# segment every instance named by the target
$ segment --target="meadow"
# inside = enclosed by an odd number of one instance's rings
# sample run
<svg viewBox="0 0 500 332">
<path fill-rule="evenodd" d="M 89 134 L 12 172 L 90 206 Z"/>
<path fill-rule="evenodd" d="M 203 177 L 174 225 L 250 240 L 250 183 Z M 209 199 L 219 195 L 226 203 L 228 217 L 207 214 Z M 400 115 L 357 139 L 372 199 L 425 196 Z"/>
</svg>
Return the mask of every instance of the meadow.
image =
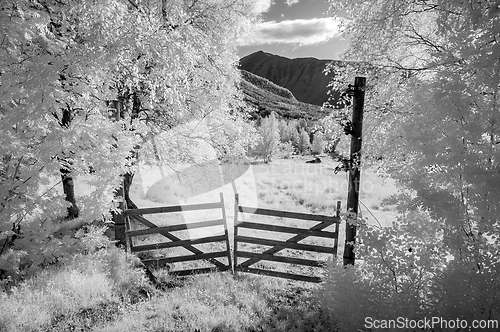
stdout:
<svg viewBox="0 0 500 332">
<path fill-rule="evenodd" d="M 7 331 L 219 331 L 334 331 L 334 323 L 315 299 L 316 284 L 240 273 L 235 278 L 230 272 L 214 273 L 179 279 L 168 275 L 168 269 L 192 268 L 204 263 L 176 263 L 166 269 L 153 270 L 163 289 L 154 289 L 135 266 L 138 259 L 111 248 L 84 255 L 78 255 L 60 267 L 49 269 L 7 293 L 0 294 L 0 331 Z M 239 192 L 241 204 L 290 211 L 334 215 L 337 201 L 341 200 L 343 212 L 346 207 L 347 186 L 346 173 L 333 174 L 337 163 L 323 158 L 322 164 L 305 164 L 306 158 L 299 157 L 292 159 L 276 160 L 269 164 L 254 162 L 233 169 L 233 175 L 241 175 L 237 178 L 230 176 L 214 182 L 214 178 L 207 176 L 213 165 L 208 167 L 165 169 L 144 168 L 135 177 L 132 190 L 132 198 L 139 207 L 146 207 L 219 201 L 219 192 L 224 192 L 227 219 L 231 231 L 234 214 L 234 192 Z M 392 207 L 384 205 L 383 200 L 398 190 L 390 179 L 383 179 L 368 170 L 362 173 L 361 210 L 369 223 L 389 225 L 397 214 Z M 147 216 L 159 225 L 215 218 L 212 212 L 191 213 L 183 212 L 175 214 Z M 313 275 L 321 272 L 298 266 L 260 263 L 260 267 Z M 187 254 L 187 252 L 163 249 L 157 252 L 145 253 L 149 258 Z M 184 231 L 184 238 L 204 237 L 207 232 L 220 232 L 220 229 L 205 229 L 203 233 Z M 272 222 L 303 227 L 300 221 L 282 220 L 276 217 Z M 342 257 L 344 227 L 341 223 L 338 257 Z M 312 254 L 306 258 L 327 260 L 333 257 L 323 254 Z M 159 236 L 138 240 L 144 243 L 163 241 Z M 298 255 L 296 251 L 290 250 L 286 255 Z M 269 234 L 257 234 L 262 237 L 273 237 Z M 316 242 L 325 245 L 333 244 Z"/>
<path fill-rule="evenodd" d="M 326 157 L 322 158 L 323 162 L 319 164 L 306 164 L 307 157 L 297 156 L 291 159 L 280 159 L 267 164 L 257 162 L 241 165 L 239 169 L 230 173 L 239 177 L 224 176 L 225 169 L 221 170 L 212 164 L 184 168 L 180 165 L 174 169 L 160 169 L 146 168 L 136 176 L 131 191 L 134 202 L 141 207 L 187 204 L 219 201 L 219 193 L 223 192 L 226 208 L 226 213 L 231 239 L 234 214 L 234 194 L 238 192 L 241 205 L 288 211 L 335 216 L 337 203 L 341 201 L 341 214 L 347 211 L 348 172 L 334 173 L 338 163 Z M 360 213 L 367 223 L 382 227 L 391 226 L 397 215 L 394 207 L 386 204 L 385 200 L 397 192 L 396 184 L 390 179 L 382 177 L 370 169 L 362 171 L 360 186 Z M 221 217 L 219 212 L 185 212 L 174 214 L 152 215 L 147 218 L 159 225 L 207 220 Z M 311 228 L 314 223 L 297 220 L 283 220 L 283 218 L 265 218 L 261 216 L 251 216 L 242 215 L 240 221 L 246 218 L 260 222 L 268 222 L 295 227 Z M 194 232 L 184 231 L 183 238 L 192 238 L 220 234 L 221 229 L 213 228 Z M 245 235 L 267 237 L 284 240 L 287 235 L 283 234 L 249 230 Z M 344 222 L 340 225 L 338 257 L 342 257 L 345 227 Z M 305 243 L 332 246 L 326 240 L 314 238 L 310 243 L 306 239 Z M 148 243 L 165 240 L 158 236 L 150 236 L 140 240 Z M 322 255 L 311 255 L 311 259 L 319 258 L 325 261 L 328 257 Z M 184 249 L 177 249 L 178 254 L 188 254 Z M 151 253 L 155 258 L 165 253 Z"/>
</svg>

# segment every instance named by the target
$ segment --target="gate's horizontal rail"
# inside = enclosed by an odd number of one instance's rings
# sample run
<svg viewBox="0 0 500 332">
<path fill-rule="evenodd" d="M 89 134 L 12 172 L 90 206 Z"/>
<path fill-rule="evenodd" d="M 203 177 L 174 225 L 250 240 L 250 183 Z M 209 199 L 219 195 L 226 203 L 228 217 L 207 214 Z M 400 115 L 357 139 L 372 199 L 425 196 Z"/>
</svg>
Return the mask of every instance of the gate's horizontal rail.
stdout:
<svg viewBox="0 0 500 332">
<path fill-rule="evenodd" d="M 303 238 L 311 236 L 330 238 L 336 238 L 338 234 L 337 232 L 319 231 L 321 230 L 308 229 L 292 227 L 274 225 L 261 223 L 251 222 L 242 222 L 234 226 L 240 228 L 245 228 L 278 232 L 304 235 Z M 330 225 L 323 225 L 324 229 Z"/>
<path fill-rule="evenodd" d="M 283 211 L 267 209 L 259 208 L 255 208 L 243 206 L 238 206 L 240 212 L 259 215 L 264 215 L 269 216 L 280 217 L 292 219 L 299 219 L 303 220 L 316 221 L 329 222 L 333 224 L 336 223 L 340 223 L 340 218 L 335 216 L 315 215 L 295 212 Z"/>
<path fill-rule="evenodd" d="M 162 249 L 178 247 L 184 247 L 188 245 L 193 245 L 213 242 L 226 241 L 226 235 L 220 235 L 216 236 L 203 238 L 188 240 L 184 240 L 169 242 L 158 243 L 145 245 L 135 246 L 131 246 L 131 252 L 138 252 L 145 251 Z"/>
<path fill-rule="evenodd" d="M 257 238 L 246 236 L 236 235 L 236 240 L 239 242 L 255 244 L 270 246 L 284 248 L 316 252 L 334 254 L 334 247 L 329 247 L 308 244 L 301 244 L 294 242 L 289 242 L 267 239 Z"/>
<path fill-rule="evenodd" d="M 216 271 L 220 272 L 224 271 L 231 270 L 231 266 L 226 266 L 221 268 L 210 267 L 204 268 L 200 268 L 181 270 L 177 270 L 169 271 L 167 272 L 171 275 L 180 276 L 178 277 L 186 276 L 194 274 L 203 273 L 210 273 Z"/>
<path fill-rule="evenodd" d="M 289 273 L 276 271 L 259 269 L 255 268 L 243 267 L 238 266 L 234 271 L 239 271 L 249 273 L 264 275 L 275 277 L 283 278 L 302 281 L 319 283 L 323 280 L 319 277 L 308 276 Z"/>
<path fill-rule="evenodd" d="M 207 260 L 211 258 L 226 257 L 228 253 L 225 251 L 217 251 L 219 252 L 202 253 L 194 255 L 179 256 L 157 259 L 144 260 L 143 263 L 147 266 L 156 264 L 161 265 L 180 262 L 198 260 Z"/>
<path fill-rule="evenodd" d="M 183 230 L 200 228 L 224 225 L 225 223 L 224 219 L 218 219 L 214 220 L 206 221 L 183 224 L 171 225 L 172 226 L 157 227 L 127 232 L 128 236 L 132 237 L 137 236 L 147 235 L 166 232 L 170 232 Z"/>
<path fill-rule="evenodd" d="M 216 209 L 225 208 L 219 201 L 215 203 L 210 203 L 196 204 L 173 206 L 160 207 L 146 208 L 127 210 L 124 212 L 125 216 L 129 216 L 149 214 L 170 213 L 175 212 L 194 211 L 199 210 Z"/>
<path fill-rule="evenodd" d="M 239 257 L 257 259 L 260 261 L 264 260 L 278 262 L 294 264 L 307 266 L 318 267 L 323 267 L 326 263 L 319 261 L 306 259 L 289 257 L 284 256 L 266 255 L 267 254 L 258 253 L 243 251 L 238 250 L 235 254 Z M 244 262 L 239 265 L 246 267 L 248 265 Z"/>
</svg>

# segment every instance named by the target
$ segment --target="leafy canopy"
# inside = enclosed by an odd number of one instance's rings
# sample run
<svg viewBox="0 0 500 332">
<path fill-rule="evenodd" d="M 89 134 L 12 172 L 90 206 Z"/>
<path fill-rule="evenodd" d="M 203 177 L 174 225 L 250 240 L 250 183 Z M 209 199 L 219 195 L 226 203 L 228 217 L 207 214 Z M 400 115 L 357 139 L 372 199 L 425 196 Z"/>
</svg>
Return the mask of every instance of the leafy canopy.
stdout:
<svg viewBox="0 0 500 332">
<path fill-rule="evenodd" d="M 500 164 L 499 92 L 500 84 L 500 48 L 498 36 L 500 32 L 500 1 L 460 1 L 456 0 L 416 1 L 382 0 L 330 0 L 331 12 L 344 19 L 343 30 L 350 44 L 343 57 L 350 62 L 334 63 L 328 68 L 337 74 L 331 84 L 332 89 L 344 89 L 358 76 L 367 76 L 363 146 L 364 159 L 398 181 L 402 188 L 400 194 L 388 203 L 396 205 L 401 213 L 393 229 L 379 229 L 373 226 L 361 226 L 359 251 L 366 263 L 362 269 L 368 276 L 359 278 L 384 288 L 388 293 L 380 298 L 392 303 L 401 313 L 410 312 L 454 318 L 499 318 L 498 296 L 500 233 Z"/>
<path fill-rule="evenodd" d="M 140 156 L 148 161 L 152 154 L 144 143 L 156 134 L 188 121 L 208 119 L 215 140 L 226 141 L 241 134 L 243 104 L 235 83 L 239 80 L 235 47 L 237 39 L 248 30 L 255 20 L 252 1 L 243 0 L 141 1 L 105 0 L 94 1 L 6 0 L 0 6 L 0 172 L 0 259 L 10 261 L 12 266 L 20 263 L 24 256 L 41 255 L 41 261 L 52 261 L 61 255 L 55 248 L 65 247 L 63 240 L 51 240 L 51 234 L 58 228 L 67 205 L 57 182 L 62 163 L 67 162 L 72 177 L 84 180 L 86 191 L 77 193 L 80 210 L 79 222 L 89 222 L 108 214 L 114 206 L 114 189 L 119 186 L 121 175 L 133 170 L 138 155 L 133 148 L 141 148 Z M 108 109 L 109 101 L 117 101 L 122 115 L 117 119 L 110 119 Z M 15 239 L 22 250 L 14 254 L 8 249 Z M 23 240 L 12 236 L 22 223 Z M 241 150 L 243 146 L 236 141 L 233 148 Z"/>
</svg>

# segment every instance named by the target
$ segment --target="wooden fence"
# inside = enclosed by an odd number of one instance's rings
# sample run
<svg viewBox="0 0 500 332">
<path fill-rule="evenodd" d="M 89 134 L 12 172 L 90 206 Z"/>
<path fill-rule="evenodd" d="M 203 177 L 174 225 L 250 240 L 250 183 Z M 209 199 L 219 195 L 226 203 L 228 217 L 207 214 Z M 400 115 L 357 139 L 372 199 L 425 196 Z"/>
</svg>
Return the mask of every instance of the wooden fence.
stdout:
<svg viewBox="0 0 500 332">
<path fill-rule="evenodd" d="M 338 238 L 340 218 L 340 201 L 337 202 L 337 208 L 336 217 L 329 216 L 308 214 L 274 210 L 249 207 L 239 205 L 239 197 L 237 193 L 235 196 L 234 229 L 234 244 L 233 248 L 234 258 L 234 269 L 235 273 L 239 271 L 297 280 L 312 282 L 321 282 L 320 277 L 289 273 L 250 267 L 261 260 L 301 265 L 315 267 L 319 267 L 323 266 L 325 262 L 321 261 L 301 258 L 278 256 L 274 255 L 285 249 L 291 249 L 321 253 L 328 253 L 336 257 L 338 248 Z M 320 222 L 309 228 L 301 228 L 261 223 L 250 221 L 238 222 L 238 216 L 239 213 L 312 221 Z M 281 241 L 261 238 L 252 236 L 243 236 L 238 234 L 238 230 L 242 228 L 283 233 L 296 234 L 285 241 Z M 311 236 L 333 239 L 333 247 L 330 247 L 308 244 L 297 243 Z M 238 250 L 238 243 L 247 243 L 260 245 L 271 246 L 271 248 L 260 253 Z M 323 230 L 327 227 L 333 225 L 336 227 L 334 232 Z M 241 263 L 238 262 L 238 258 L 247 258 L 247 260 Z"/>
<path fill-rule="evenodd" d="M 223 271 L 232 269 L 232 265 L 226 215 L 224 205 L 224 198 L 222 193 L 220 193 L 220 202 L 196 204 L 147 208 L 126 210 L 124 213 L 126 224 L 126 243 L 128 252 L 137 252 L 171 248 L 182 247 L 194 254 L 189 255 L 142 260 L 146 266 L 159 265 L 159 266 L 171 263 L 200 260 L 206 260 L 213 264 L 213 267 L 188 269 L 184 270 L 169 271 L 169 273 L 180 276 L 196 273 L 206 273 L 214 270 Z M 159 227 L 154 223 L 144 217 L 144 215 L 190 211 L 205 210 L 212 210 L 215 209 L 220 209 L 222 214 L 222 218 L 213 220 L 179 224 Z M 224 226 L 224 235 L 210 236 L 193 239 L 182 239 L 172 233 L 172 232 L 196 229 L 209 227 Z M 160 234 L 170 242 L 160 242 L 151 244 L 135 245 L 132 239 L 139 236 L 151 235 L 152 234 Z M 222 241 L 226 243 L 226 250 L 211 252 L 205 252 L 193 246 L 195 245 Z M 148 227 L 146 229 L 136 230 L 131 230 L 131 220 Z M 227 257 L 228 263 L 225 264 L 216 258 Z"/>
</svg>

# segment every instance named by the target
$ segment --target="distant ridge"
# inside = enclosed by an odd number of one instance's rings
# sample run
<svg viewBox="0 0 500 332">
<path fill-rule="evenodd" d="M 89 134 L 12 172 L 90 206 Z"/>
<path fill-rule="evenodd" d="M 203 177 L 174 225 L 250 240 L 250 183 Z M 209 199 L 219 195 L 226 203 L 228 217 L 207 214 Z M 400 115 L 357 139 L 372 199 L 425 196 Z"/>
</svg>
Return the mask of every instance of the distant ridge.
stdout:
<svg viewBox="0 0 500 332">
<path fill-rule="evenodd" d="M 244 70 L 241 70 L 241 74 L 243 79 L 249 83 L 253 84 L 257 87 L 275 94 L 279 96 L 293 100 L 293 101 L 297 101 L 291 92 L 287 89 L 277 85 L 264 78 L 261 77 Z"/>
<path fill-rule="evenodd" d="M 297 100 L 306 103 L 321 106 L 329 99 L 327 86 L 333 76 L 324 74 L 324 68 L 333 60 L 320 60 L 313 58 L 300 58 L 292 59 L 268 53 L 262 51 L 258 51 L 240 59 L 240 69 L 247 71 L 259 76 L 267 79 L 276 84 L 289 90 Z M 338 99 L 340 94 L 334 94 L 334 99 Z"/>
<path fill-rule="evenodd" d="M 246 103 L 252 106 L 257 110 L 253 117 L 267 117 L 272 111 L 276 112 L 279 117 L 291 119 L 291 118 L 298 119 L 318 120 L 326 115 L 319 106 L 301 102 L 296 99 L 290 91 L 273 83 L 266 79 L 241 69 L 241 79 L 240 87 L 244 95 L 244 99 Z"/>
</svg>

